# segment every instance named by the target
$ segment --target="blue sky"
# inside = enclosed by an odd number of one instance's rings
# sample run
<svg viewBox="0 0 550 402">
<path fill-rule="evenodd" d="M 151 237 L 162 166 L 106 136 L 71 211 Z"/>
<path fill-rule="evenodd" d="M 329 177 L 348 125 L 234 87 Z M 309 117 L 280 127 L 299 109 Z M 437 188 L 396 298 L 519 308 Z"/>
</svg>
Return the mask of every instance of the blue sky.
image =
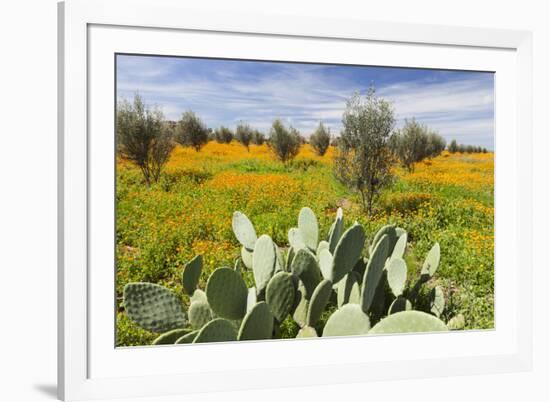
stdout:
<svg viewBox="0 0 550 402">
<path fill-rule="evenodd" d="M 406 118 L 412 117 L 436 130 L 449 141 L 454 138 L 460 143 L 483 146 L 493 150 L 494 112 L 494 81 L 492 73 L 354 66 L 205 59 L 147 56 L 117 55 L 117 97 L 131 99 L 137 91 L 149 105 L 161 107 L 167 119 L 177 120 L 186 109 L 195 111 L 209 127 L 215 128 L 221 125 L 233 128 L 242 120 L 261 130 L 267 132 L 274 118 L 280 118 L 295 127 L 306 137 L 313 132 L 320 121 L 329 126 L 333 134 L 338 134 L 342 128 L 341 120 L 346 100 L 356 91 L 365 92 L 371 84 L 375 86 L 377 93 L 393 103 L 397 120 L 397 127 L 401 126 Z"/>
</svg>

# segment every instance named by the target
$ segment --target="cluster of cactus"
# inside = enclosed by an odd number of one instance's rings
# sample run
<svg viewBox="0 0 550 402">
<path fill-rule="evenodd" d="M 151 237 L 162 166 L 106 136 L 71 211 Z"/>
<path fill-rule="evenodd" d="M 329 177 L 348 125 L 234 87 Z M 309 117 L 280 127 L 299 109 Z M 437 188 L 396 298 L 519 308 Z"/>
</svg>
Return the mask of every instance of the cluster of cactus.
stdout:
<svg viewBox="0 0 550 402">
<path fill-rule="evenodd" d="M 251 221 L 241 212 L 234 212 L 232 224 L 234 233 L 242 248 L 234 267 L 221 267 L 212 272 L 203 291 L 198 286 L 203 264 L 202 256 L 197 256 L 184 267 L 182 275 L 183 290 L 191 297 L 187 313 L 180 297 L 167 288 L 152 283 L 128 283 L 124 289 L 124 307 L 129 318 L 146 330 L 161 333 L 153 344 L 172 344 L 270 339 L 278 336 L 280 324 L 291 317 L 300 328 L 296 337 L 341 336 L 390 333 L 445 331 L 464 328 L 464 317 L 460 315 L 452 318 L 447 324 L 440 319 L 445 307 L 444 291 L 439 287 L 434 287 L 430 293 L 429 307 L 425 311 L 415 310 L 420 289 L 434 274 L 439 266 L 440 248 L 438 242 L 431 248 L 423 264 L 420 277 L 415 284 L 407 288 L 407 265 L 403 257 L 407 247 L 407 232 L 403 229 L 389 224 L 378 231 L 368 247 L 368 257 L 363 256 L 366 240 L 364 228 L 356 222 L 345 231 L 342 209 L 338 210 L 326 240 L 319 241 L 319 224 L 312 209 L 305 207 L 299 212 L 297 227 L 288 232 L 289 246 L 285 253 L 265 234 L 258 237 Z M 255 286 L 248 289 L 242 275 L 244 270 L 251 270 Z M 323 312 L 333 310 L 326 322 L 320 323 Z"/>
</svg>

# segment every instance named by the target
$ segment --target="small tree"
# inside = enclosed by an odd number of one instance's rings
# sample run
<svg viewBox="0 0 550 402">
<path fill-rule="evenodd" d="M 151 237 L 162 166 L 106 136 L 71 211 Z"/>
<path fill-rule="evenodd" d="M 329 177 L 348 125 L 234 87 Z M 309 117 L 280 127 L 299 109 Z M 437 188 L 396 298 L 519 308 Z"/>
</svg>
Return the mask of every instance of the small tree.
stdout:
<svg viewBox="0 0 550 402">
<path fill-rule="evenodd" d="M 222 126 L 216 130 L 214 134 L 215 137 L 217 142 L 220 143 L 225 144 L 229 144 L 233 140 L 234 136 L 232 132 L 229 128 Z"/>
<path fill-rule="evenodd" d="M 249 151 L 249 147 L 250 143 L 252 140 L 254 133 L 250 126 L 247 124 L 240 122 L 236 129 L 235 136 L 237 140 L 247 148 L 247 151 Z"/>
<path fill-rule="evenodd" d="M 393 107 L 388 101 L 376 96 L 375 89 L 371 87 L 363 99 L 358 92 L 346 102 L 346 109 L 343 115 L 343 129 L 341 133 L 335 158 L 335 172 L 338 179 L 350 188 L 360 193 L 363 207 L 368 214 L 372 213 L 373 206 L 383 187 L 391 182 L 392 175 L 391 170 L 392 157 L 388 145 L 388 140 L 394 127 L 395 121 Z"/>
<path fill-rule="evenodd" d="M 173 133 L 168 124 L 164 122 L 163 113 L 158 109 L 151 109 L 145 105 L 141 97 L 137 93 L 132 104 L 124 99 L 118 102 L 116 121 L 117 143 L 117 150 L 120 156 L 136 164 L 140 169 L 148 187 L 153 182 L 158 182 L 163 167 L 168 160 L 174 145 L 172 137 Z"/>
<path fill-rule="evenodd" d="M 404 167 L 411 173 L 414 169 L 414 164 L 422 160 L 428 152 L 427 148 L 428 144 L 427 128 L 419 123 L 414 118 L 411 120 L 405 120 L 405 123 L 402 129 L 395 132 L 390 139 L 390 144 L 393 152 L 397 157 L 403 167 Z"/>
<path fill-rule="evenodd" d="M 437 133 L 432 131 L 433 132 L 428 132 L 427 137 L 427 148 L 426 157 L 433 158 L 441 154 L 445 149 L 446 145 L 446 141 L 442 136 Z"/>
<path fill-rule="evenodd" d="M 454 153 L 458 152 L 458 145 L 455 139 L 453 139 L 450 144 L 449 143 L 448 149 L 450 153 Z"/>
<path fill-rule="evenodd" d="M 322 122 L 320 122 L 316 130 L 310 137 L 310 143 L 314 150 L 319 156 L 323 156 L 327 150 L 330 145 L 331 141 L 330 129 L 325 128 Z"/>
<path fill-rule="evenodd" d="M 181 118 L 178 122 L 176 128 L 176 141 L 183 146 L 193 147 L 198 152 L 208 141 L 208 130 L 200 118 L 192 111 L 187 111 L 183 113 Z"/>
<path fill-rule="evenodd" d="M 277 158 L 286 165 L 286 164 L 294 159 L 299 152 L 302 145 L 299 132 L 292 127 L 286 128 L 279 118 L 273 122 L 270 134 L 268 145 Z"/>
<path fill-rule="evenodd" d="M 265 135 L 261 132 L 259 130 L 255 129 L 253 132 L 252 142 L 256 145 L 263 145 L 265 141 Z"/>
</svg>

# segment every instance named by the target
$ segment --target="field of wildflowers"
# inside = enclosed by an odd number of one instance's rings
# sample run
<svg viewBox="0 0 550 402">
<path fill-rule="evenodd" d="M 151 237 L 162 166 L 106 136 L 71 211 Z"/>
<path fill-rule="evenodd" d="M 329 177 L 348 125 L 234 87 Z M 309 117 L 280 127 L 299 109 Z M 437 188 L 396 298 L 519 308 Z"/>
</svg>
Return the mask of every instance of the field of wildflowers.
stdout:
<svg viewBox="0 0 550 402">
<path fill-rule="evenodd" d="M 174 150 L 159 182 L 149 187 L 145 186 L 139 169 L 124 161 L 118 161 L 117 168 L 116 210 L 117 340 L 117 346 L 141 345 L 150 343 L 157 335 L 141 330 L 127 318 L 120 305 L 122 289 L 126 283 L 134 281 L 150 281 L 181 291 L 180 274 L 184 264 L 196 254 L 203 254 L 205 266 L 199 287 L 204 287 L 206 279 L 214 268 L 231 265 L 240 253 L 240 247 L 231 230 L 231 218 L 235 210 L 243 211 L 254 222 L 257 232 L 269 234 L 280 247 L 286 247 L 288 229 L 294 225 L 299 211 L 304 205 L 312 208 L 319 220 L 321 236 L 325 237 L 338 207 L 343 207 L 347 226 L 357 219 L 367 230 L 369 240 L 383 224 L 395 223 L 409 232 L 409 249 L 407 260 L 410 271 L 419 270 L 423 257 L 436 240 L 441 246 L 441 262 L 436 282 L 447 291 L 446 319 L 462 312 L 466 320 L 466 329 L 484 329 L 493 327 L 494 241 L 493 153 L 465 154 L 444 152 L 438 157 L 418 163 L 412 173 L 396 167 L 394 184 L 383 193 L 376 212 L 368 218 L 363 212 L 358 198 L 335 180 L 332 172 L 333 148 L 320 158 L 307 143 L 292 164 L 285 166 L 274 159 L 267 146 L 251 145 L 249 151 L 239 143 L 221 144 L 211 141 L 200 152 L 178 146 Z M 246 277 L 247 285 L 252 286 L 252 277 Z M 411 272 L 411 277 L 417 276 L 418 272 Z"/>
</svg>

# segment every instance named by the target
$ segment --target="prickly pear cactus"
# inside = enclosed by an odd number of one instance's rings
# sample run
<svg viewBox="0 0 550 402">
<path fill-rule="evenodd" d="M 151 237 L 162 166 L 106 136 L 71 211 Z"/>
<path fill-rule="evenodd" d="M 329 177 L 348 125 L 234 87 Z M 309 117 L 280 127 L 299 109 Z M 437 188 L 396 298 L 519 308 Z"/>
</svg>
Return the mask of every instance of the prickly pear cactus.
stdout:
<svg viewBox="0 0 550 402">
<path fill-rule="evenodd" d="M 189 321 L 191 325 L 194 329 L 200 329 L 208 322 L 212 319 L 212 312 L 210 307 L 208 303 L 203 301 L 191 303 L 188 311 L 188 315 Z"/>
<path fill-rule="evenodd" d="M 405 285 L 407 277 L 407 266 L 405 262 L 401 257 L 395 257 L 391 258 L 387 266 L 387 280 L 392 292 L 396 297 L 400 296 L 403 292 Z"/>
<path fill-rule="evenodd" d="M 288 238 L 290 246 L 296 251 L 307 247 L 301 231 L 297 228 L 291 228 L 288 233 Z"/>
<path fill-rule="evenodd" d="M 308 326 L 304 326 L 306 327 L 301 328 L 296 336 L 296 338 L 305 338 L 318 337 L 316 330 L 313 328 Z"/>
<path fill-rule="evenodd" d="M 304 284 L 300 280 L 297 293 L 296 294 L 296 299 L 295 301 L 296 307 L 293 313 L 293 320 L 301 327 L 305 327 L 307 318 L 307 314 L 309 307 L 309 300 L 306 296 L 307 293 Z"/>
<path fill-rule="evenodd" d="M 329 251 L 333 254 L 339 241 L 344 231 L 343 212 L 341 208 L 338 208 L 335 221 L 331 227 L 329 234 L 329 240 L 328 238 L 329 246 Z"/>
<path fill-rule="evenodd" d="M 252 269 L 253 265 L 253 252 L 248 251 L 244 246 L 242 247 L 241 248 L 241 258 L 244 265 L 247 269 Z"/>
<path fill-rule="evenodd" d="M 274 318 L 266 302 L 258 302 L 247 314 L 243 320 L 238 335 L 238 340 L 254 340 L 269 339 L 272 337 L 273 329 L 273 324 Z"/>
<path fill-rule="evenodd" d="M 403 257 L 405 253 L 407 244 L 408 236 L 406 232 L 403 232 L 398 238 L 392 252 L 391 257 L 392 258 L 403 258 Z"/>
<path fill-rule="evenodd" d="M 317 255 L 319 261 L 319 265 L 323 278 L 328 280 L 332 277 L 333 267 L 333 257 L 328 249 L 321 249 Z"/>
<path fill-rule="evenodd" d="M 388 315 L 394 314 L 398 312 L 412 310 L 412 306 L 411 302 L 402 296 L 399 296 L 393 301 L 388 310 Z"/>
<path fill-rule="evenodd" d="M 315 326 L 326 306 L 328 302 L 332 292 L 332 282 L 325 279 L 318 284 L 314 291 L 309 304 L 306 319 L 306 325 L 311 327 Z"/>
<path fill-rule="evenodd" d="M 322 337 L 333 336 L 346 336 L 367 334 L 370 329 L 370 321 L 368 316 L 364 313 L 359 305 L 355 304 L 346 304 L 332 314 L 327 321 L 323 330 Z"/>
<path fill-rule="evenodd" d="M 300 210 L 298 221 L 298 228 L 302 235 L 305 244 L 308 248 L 314 252 L 316 251 L 318 243 L 319 231 L 317 219 L 313 211 L 309 207 L 305 207 Z"/>
<path fill-rule="evenodd" d="M 148 283 L 129 283 L 124 287 L 123 294 L 123 304 L 126 312 L 129 318 L 141 327 L 152 332 L 162 333 L 173 329 L 184 328 L 186 321 L 183 306 L 181 301 L 176 295 L 166 288 L 159 285 Z"/>
<path fill-rule="evenodd" d="M 213 272 L 208 280 L 206 287 L 206 296 L 211 309 L 217 316 L 233 320 L 241 319 L 245 315 L 247 302 L 248 290 L 245 283 L 240 274 L 229 268 L 218 268 Z"/>
<path fill-rule="evenodd" d="M 385 233 L 380 239 L 375 247 L 367 265 L 362 284 L 361 307 L 366 314 L 369 311 L 375 295 L 376 290 L 384 269 L 386 259 L 388 254 L 389 240 L 388 236 Z"/>
<path fill-rule="evenodd" d="M 257 291 L 259 295 L 264 290 L 275 271 L 277 261 L 275 246 L 271 238 L 267 235 L 262 235 L 257 241 L 254 248 L 252 268 Z"/>
<path fill-rule="evenodd" d="M 270 308 L 275 318 L 278 322 L 282 322 L 290 312 L 294 303 L 296 290 L 295 287 L 295 282 L 291 273 L 284 272 L 279 272 L 274 275 L 268 284 L 266 290 L 266 301 Z"/>
<path fill-rule="evenodd" d="M 319 257 L 322 250 L 326 249 L 329 253 L 330 254 L 329 248 L 329 244 L 327 241 L 323 240 L 321 241 L 320 241 L 317 247 L 316 253 L 317 257 Z"/>
<path fill-rule="evenodd" d="M 232 225 L 233 231 L 238 241 L 248 250 L 253 252 L 257 237 L 256 232 L 253 225 L 246 215 L 238 211 L 233 214 Z"/>
<path fill-rule="evenodd" d="M 222 318 L 216 318 L 208 323 L 200 329 L 193 341 L 193 343 L 220 342 L 237 341 L 237 332 L 232 322 Z"/>
<path fill-rule="evenodd" d="M 397 233 L 396 229 L 394 225 L 386 225 L 381 228 L 376 234 L 369 248 L 369 255 L 372 255 L 377 245 L 383 236 L 386 235 L 388 239 L 388 247 L 386 256 L 383 258 L 386 259 L 390 255 L 393 250 L 397 240 Z"/>
<path fill-rule="evenodd" d="M 305 298 L 309 300 L 315 288 L 321 280 L 321 272 L 317 261 L 314 255 L 306 249 L 301 249 L 297 251 L 292 263 L 291 268 L 293 274 L 300 278 L 304 285 L 306 290 Z"/>
<path fill-rule="evenodd" d="M 447 325 L 450 330 L 461 330 L 465 328 L 465 319 L 463 315 L 459 314 L 451 318 L 447 324 Z"/>
<path fill-rule="evenodd" d="M 335 249 L 334 254 L 332 268 L 328 279 L 335 283 L 339 282 L 347 273 L 351 271 L 361 256 L 366 239 L 364 230 L 362 226 L 356 222 L 356 223 L 343 233 Z"/>
<path fill-rule="evenodd" d="M 369 334 L 396 333 L 429 332 L 449 331 L 444 322 L 430 314 L 418 311 L 414 311 L 403 311 L 388 316 L 376 324 L 369 332 Z"/>
<path fill-rule="evenodd" d="M 439 265 L 440 259 L 440 248 L 439 243 L 435 243 L 434 245 L 428 253 L 424 262 L 421 272 L 421 276 L 425 277 L 428 279 L 433 276 L 437 269 Z"/>
<path fill-rule="evenodd" d="M 440 286 L 436 286 L 436 287 L 432 289 L 430 297 L 431 298 L 430 305 L 430 310 L 433 314 L 439 318 L 443 312 L 445 307 L 445 298 L 443 290 Z"/>
<path fill-rule="evenodd" d="M 339 308 L 348 303 L 360 304 L 360 277 L 358 273 L 351 271 L 338 283 L 337 294 L 337 303 Z"/>
<path fill-rule="evenodd" d="M 197 255 L 190 261 L 185 265 L 183 270 L 182 277 L 182 284 L 185 291 L 188 295 L 192 295 L 197 288 L 203 264 L 203 259 L 202 255 Z"/>
<path fill-rule="evenodd" d="M 190 298 L 190 303 L 202 301 L 207 302 L 207 299 L 206 294 L 203 290 L 199 289 L 196 289 Z"/>
<path fill-rule="evenodd" d="M 193 343 L 196 337 L 199 332 L 199 330 L 195 330 L 195 331 L 190 332 L 182 336 L 175 341 L 175 344 L 188 344 Z"/>
<path fill-rule="evenodd" d="M 186 329 L 175 329 L 170 331 L 169 331 L 162 334 L 158 337 L 151 343 L 154 345 L 158 345 L 173 344 L 177 341 L 176 340 L 190 332 Z"/>
</svg>

